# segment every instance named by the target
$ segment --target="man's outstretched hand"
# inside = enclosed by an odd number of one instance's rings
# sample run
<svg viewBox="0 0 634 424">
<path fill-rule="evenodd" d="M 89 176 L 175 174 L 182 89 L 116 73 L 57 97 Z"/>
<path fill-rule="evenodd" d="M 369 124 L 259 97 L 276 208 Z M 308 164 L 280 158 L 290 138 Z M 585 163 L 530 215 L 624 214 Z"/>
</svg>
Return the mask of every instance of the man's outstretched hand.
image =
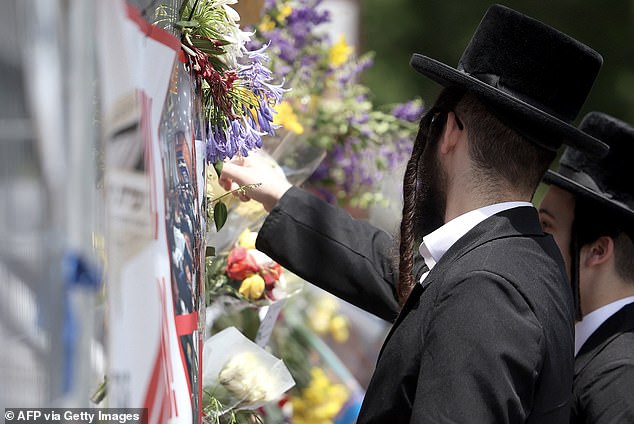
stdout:
<svg viewBox="0 0 634 424">
<path fill-rule="evenodd" d="M 292 186 L 288 181 L 279 167 L 273 160 L 263 155 L 253 152 L 247 157 L 240 157 L 224 163 L 219 181 L 219 184 L 226 190 L 235 190 L 242 186 L 259 184 L 258 186 L 248 190 L 248 193 L 238 193 L 238 197 L 243 201 L 247 201 L 252 199 L 262 204 L 265 210 L 269 212 L 273 209 L 279 200 Z"/>
</svg>

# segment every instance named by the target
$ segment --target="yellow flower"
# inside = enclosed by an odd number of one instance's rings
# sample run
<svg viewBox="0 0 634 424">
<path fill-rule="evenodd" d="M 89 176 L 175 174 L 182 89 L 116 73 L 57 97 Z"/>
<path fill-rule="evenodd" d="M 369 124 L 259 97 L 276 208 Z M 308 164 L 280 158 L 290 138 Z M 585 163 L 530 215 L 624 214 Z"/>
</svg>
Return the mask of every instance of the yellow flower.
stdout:
<svg viewBox="0 0 634 424">
<path fill-rule="evenodd" d="M 259 30 L 265 32 L 273 30 L 276 26 L 275 22 L 267 15 L 265 15 L 262 19 L 261 23 L 259 25 Z"/>
<path fill-rule="evenodd" d="M 276 113 L 273 118 L 273 123 L 279 125 L 292 132 L 296 134 L 301 134 L 304 132 L 304 128 L 298 120 L 297 116 L 294 112 L 291 104 L 286 101 L 283 101 L 275 107 Z"/>
<path fill-rule="evenodd" d="M 339 308 L 339 301 L 333 296 L 328 294 L 324 294 L 317 300 L 316 305 L 317 309 L 326 312 L 330 314 L 334 314 Z"/>
<path fill-rule="evenodd" d="M 260 31 L 266 32 L 272 30 L 276 28 L 276 22 L 268 15 L 264 15 L 258 27 Z M 285 4 L 280 10 L 276 19 L 279 22 L 283 21 L 292 13 L 292 8 L 289 4 Z"/>
<path fill-rule="evenodd" d="M 342 33 L 337 41 L 331 48 L 329 57 L 331 65 L 336 68 L 342 65 L 346 62 L 353 51 L 353 48 L 347 44 L 345 37 Z"/>
<path fill-rule="evenodd" d="M 262 295 L 264 291 L 265 287 L 265 281 L 261 276 L 257 274 L 253 274 L 243 280 L 241 284 L 239 289 L 239 293 L 245 297 L 251 300 L 255 300 L 259 299 Z"/>
<path fill-rule="evenodd" d="M 245 229 L 239 237 L 238 242 L 239 245 L 247 249 L 255 249 L 255 242 L 257 238 L 257 232 L 253 232 L 248 229 Z"/>
<path fill-rule="evenodd" d="M 331 314 L 320 310 L 317 310 L 309 315 L 308 320 L 309 325 L 312 330 L 319 334 L 324 334 L 328 330 L 330 323 L 331 318 Z"/>
<path fill-rule="evenodd" d="M 301 397 L 293 397 L 291 400 L 293 407 L 293 422 L 298 424 L 303 423 L 317 424 L 321 423 L 328 424 L 332 424 L 332 420 L 339 412 L 347 400 L 348 396 L 348 391 L 342 384 L 333 384 L 323 370 L 319 368 L 313 368 L 311 371 L 311 380 L 308 386 L 302 392 Z"/>
<path fill-rule="evenodd" d="M 332 317 L 329 323 L 329 330 L 333 338 L 337 342 L 341 343 L 346 342 L 349 336 L 348 325 L 346 318 L 341 315 L 336 315 Z"/>
<path fill-rule="evenodd" d="M 278 20 L 284 20 L 291 14 L 292 10 L 292 8 L 290 4 L 286 4 L 281 8 L 278 16 Z"/>
<path fill-rule="evenodd" d="M 314 301 L 313 305 L 309 310 L 308 318 L 311 328 L 315 331 L 321 334 L 325 333 L 327 331 L 330 320 L 338 308 L 338 303 L 336 299 L 329 295 L 323 295 Z"/>
</svg>

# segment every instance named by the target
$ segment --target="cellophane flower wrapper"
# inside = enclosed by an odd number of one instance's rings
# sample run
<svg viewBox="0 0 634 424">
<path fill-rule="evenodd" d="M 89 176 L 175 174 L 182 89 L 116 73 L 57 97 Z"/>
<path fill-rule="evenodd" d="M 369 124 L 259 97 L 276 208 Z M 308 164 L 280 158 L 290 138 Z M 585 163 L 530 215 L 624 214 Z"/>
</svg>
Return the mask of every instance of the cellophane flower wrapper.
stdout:
<svg viewBox="0 0 634 424">
<path fill-rule="evenodd" d="M 203 349 L 203 389 L 205 398 L 215 397 L 228 409 L 255 409 L 280 398 L 283 394 L 294 386 L 295 382 L 283 361 L 264 350 L 246 337 L 234 327 L 228 327 L 205 341 Z"/>
<path fill-rule="evenodd" d="M 258 307 L 267 306 L 286 299 L 300 292 L 306 284 L 301 280 L 293 277 L 291 273 L 283 268 L 268 256 L 255 248 L 255 240 L 257 236 L 257 232 L 246 229 L 242 233 L 229 252 L 221 257 L 224 262 L 224 275 L 229 285 L 235 289 L 237 296 L 247 303 Z"/>
<path fill-rule="evenodd" d="M 321 291 L 315 291 L 307 287 L 302 294 L 289 299 L 284 308 L 282 321 L 278 322 L 271 338 L 270 346 L 274 354 L 283 358 L 297 385 L 285 395 L 290 406 L 290 421 L 295 424 L 326 422 L 346 424 L 354 422 L 364 392 L 356 378 L 323 338 L 328 336 L 315 330 L 313 320 L 323 321 L 323 315 L 329 315 L 328 321 L 332 322 L 337 314 L 332 305 L 321 302 Z M 333 336 L 336 343 L 346 343 L 338 340 Z"/>
<path fill-rule="evenodd" d="M 305 132 L 301 134 L 297 134 L 291 131 L 281 129 L 269 142 L 263 146 L 263 150 L 281 167 L 288 181 L 294 185 L 300 186 L 311 176 L 326 156 L 327 150 L 322 146 L 311 144 L 307 139 L 309 135 Z"/>
<path fill-rule="evenodd" d="M 223 199 L 227 207 L 228 213 L 226 222 L 220 231 L 210 230 L 208 237 L 209 243 L 215 246 L 217 251 L 220 252 L 229 250 L 241 234 L 247 229 L 257 231 L 262 225 L 265 219 L 268 214 L 265 210 L 261 203 L 251 200 L 246 202 L 240 201 L 236 196 L 228 196 Z M 263 150 L 256 150 L 249 153 L 249 156 L 264 160 L 271 165 L 279 175 L 285 176 L 285 172 L 280 166 L 268 153 Z M 227 193 L 219 184 L 217 177 L 213 176 L 207 179 L 208 191 L 208 198 L 213 200 Z M 211 170 L 212 173 L 216 171 Z"/>
</svg>

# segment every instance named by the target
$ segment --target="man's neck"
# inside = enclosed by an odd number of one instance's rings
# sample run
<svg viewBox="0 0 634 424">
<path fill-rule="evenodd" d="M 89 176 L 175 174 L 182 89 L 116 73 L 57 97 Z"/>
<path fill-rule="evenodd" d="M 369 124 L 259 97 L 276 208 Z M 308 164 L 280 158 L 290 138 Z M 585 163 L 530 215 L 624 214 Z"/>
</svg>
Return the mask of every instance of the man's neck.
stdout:
<svg viewBox="0 0 634 424">
<path fill-rule="evenodd" d="M 488 193 L 482 193 L 482 190 L 474 189 L 468 189 L 467 185 L 467 189 L 451 190 L 448 193 L 445 214 L 445 223 L 465 213 L 487 206 L 499 203 L 518 201 L 525 201 L 530 202 L 530 197 L 520 195 L 517 193 L 512 193 L 506 192 L 502 193 L 498 192 L 497 193 L 492 190 Z"/>
<path fill-rule="evenodd" d="M 585 315 L 602 307 L 624 298 L 634 296 L 634 282 L 626 283 L 620 282 L 608 285 L 607 281 L 602 280 L 601 283 L 603 290 L 596 292 L 592 295 L 588 296 L 584 300 L 583 311 Z M 602 286 L 605 282 L 606 286 Z"/>
<path fill-rule="evenodd" d="M 620 299 L 634 295 L 634 281 L 624 280 L 617 271 L 615 252 L 602 262 L 592 262 L 584 259 L 584 251 L 588 255 L 587 251 L 592 251 L 592 249 L 582 249 L 582 255 L 580 263 L 580 281 L 581 303 L 582 311 L 584 315 Z"/>
</svg>

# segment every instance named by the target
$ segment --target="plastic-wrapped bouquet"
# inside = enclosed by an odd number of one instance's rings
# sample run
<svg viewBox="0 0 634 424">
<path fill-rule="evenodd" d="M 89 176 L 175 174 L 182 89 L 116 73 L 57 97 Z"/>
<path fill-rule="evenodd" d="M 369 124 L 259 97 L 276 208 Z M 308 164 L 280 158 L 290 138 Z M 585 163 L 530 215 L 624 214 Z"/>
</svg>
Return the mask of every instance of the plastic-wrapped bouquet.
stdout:
<svg viewBox="0 0 634 424">
<path fill-rule="evenodd" d="M 326 152 L 325 158 L 315 170 L 317 163 L 309 162 L 315 172 L 308 178 L 312 186 L 331 202 L 349 203 L 364 207 L 378 198 L 373 196 L 375 185 L 385 174 L 391 172 L 408 158 L 417 128 L 417 122 L 422 114 L 422 101 L 416 100 L 395 107 L 379 108 L 372 104 L 370 90 L 360 82 L 361 73 L 372 65 L 372 53 L 357 56 L 342 35 L 333 41 L 320 26 L 330 20 L 328 11 L 321 7 L 321 0 L 266 0 L 263 20 L 255 29 L 255 36 L 250 45 L 257 47 L 270 42 L 268 51 L 275 74 L 285 77 L 292 89 L 276 107 L 274 122 L 282 126 L 281 135 L 294 144 L 305 143 L 321 148 Z M 266 148 L 284 169 L 288 148 L 279 153 L 275 142 L 271 142 Z"/>
<path fill-rule="evenodd" d="M 217 417 L 245 409 L 255 409 L 265 404 L 276 400 L 292 387 L 295 383 L 284 362 L 267 352 L 240 333 L 235 327 L 229 327 L 206 340 L 203 349 L 203 405 L 205 414 L 210 417 Z"/>
<path fill-rule="evenodd" d="M 298 292 L 302 288 L 302 284 L 288 282 L 281 266 L 266 255 L 255 248 L 255 240 L 258 234 L 247 229 L 242 233 L 234 247 L 227 253 L 223 253 L 209 262 L 209 266 L 207 270 L 207 303 L 210 304 L 221 295 L 230 295 L 257 306 L 264 306 L 286 298 Z"/>
</svg>

